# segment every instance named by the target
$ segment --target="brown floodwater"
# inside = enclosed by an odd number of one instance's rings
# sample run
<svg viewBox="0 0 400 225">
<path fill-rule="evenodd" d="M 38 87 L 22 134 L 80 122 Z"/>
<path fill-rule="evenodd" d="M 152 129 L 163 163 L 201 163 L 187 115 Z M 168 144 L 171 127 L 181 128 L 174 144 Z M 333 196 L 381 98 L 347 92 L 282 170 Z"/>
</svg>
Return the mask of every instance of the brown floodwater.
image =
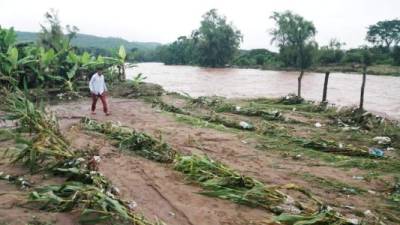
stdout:
<svg viewBox="0 0 400 225">
<path fill-rule="evenodd" d="M 161 63 L 140 63 L 135 67 L 126 70 L 128 79 L 140 73 L 147 77 L 146 81 L 156 83 L 162 85 L 166 90 L 186 93 L 193 97 L 217 95 L 232 98 L 276 97 L 287 95 L 289 93 L 296 93 L 298 72 L 271 71 L 252 69 L 219 68 L 215 69 L 190 66 L 167 66 Z M 367 77 L 365 92 L 365 108 L 376 113 L 396 119 L 400 119 L 400 77 L 381 76 L 369 75 Z M 362 80 L 362 76 L 355 74 L 331 73 L 328 88 L 328 101 L 339 106 L 350 106 L 358 104 L 360 96 L 360 88 Z M 306 73 L 303 79 L 302 95 L 307 99 L 320 101 L 322 97 L 322 91 L 324 79 L 324 74 L 318 73 Z"/>
</svg>

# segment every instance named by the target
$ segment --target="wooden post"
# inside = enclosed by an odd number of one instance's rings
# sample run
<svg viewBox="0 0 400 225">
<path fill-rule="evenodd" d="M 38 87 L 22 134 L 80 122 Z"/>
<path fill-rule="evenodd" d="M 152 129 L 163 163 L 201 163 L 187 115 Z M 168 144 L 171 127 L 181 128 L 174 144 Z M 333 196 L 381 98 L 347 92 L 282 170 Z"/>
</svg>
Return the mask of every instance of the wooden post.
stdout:
<svg viewBox="0 0 400 225">
<path fill-rule="evenodd" d="M 322 103 L 326 103 L 327 101 L 327 92 L 328 82 L 330 73 L 328 70 L 325 74 L 325 78 L 324 83 L 323 92 Z"/>
<path fill-rule="evenodd" d="M 125 67 L 124 63 L 122 66 L 122 79 L 120 80 L 125 81 L 126 80 Z"/>
<path fill-rule="evenodd" d="M 367 67 L 364 65 L 363 69 L 363 73 L 362 82 L 361 89 L 360 102 L 359 109 L 362 110 L 363 110 L 364 106 L 363 108 L 364 104 L 364 94 L 366 79 L 366 71 Z"/>
<path fill-rule="evenodd" d="M 298 97 L 301 97 L 301 89 L 302 85 L 301 84 L 304 73 L 304 71 L 302 68 L 299 76 L 298 79 L 298 95 L 297 93 Z"/>
</svg>

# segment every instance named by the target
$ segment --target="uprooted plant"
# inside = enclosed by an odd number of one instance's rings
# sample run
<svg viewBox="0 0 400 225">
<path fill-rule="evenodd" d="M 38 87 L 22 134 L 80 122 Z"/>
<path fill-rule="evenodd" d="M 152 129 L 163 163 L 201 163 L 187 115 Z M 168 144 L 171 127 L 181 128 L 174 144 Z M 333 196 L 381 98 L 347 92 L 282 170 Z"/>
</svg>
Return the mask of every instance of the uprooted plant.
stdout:
<svg viewBox="0 0 400 225">
<path fill-rule="evenodd" d="M 155 161 L 168 163 L 173 161 L 176 153 L 170 146 L 165 143 L 159 141 L 148 135 L 144 133 L 135 131 L 135 130 L 124 127 L 119 126 L 110 122 L 104 123 L 100 123 L 94 120 L 87 118 L 83 118 L 81 121 L 82 126 L 86 129 L 91 131 L 95 131 L 104 134 L 109 138 L 117 141 L 116 145 L 122 149 L 124 149 L 135 152 L 135 153 L 144 157 Z"/>
<path fill-rule="evenodd" d="M 136 149 L 135 152 L 146 158 L 160 162 L 173 163 L 174 169 L 181 172 L 186 175 L 189 180 L 198 184 L 205 190 L 200 193 L 209 196 L 229 200 L 236 203 L 265 209 L 278 214 L 284 213 L 295 214 L 300 214 L 306 216 L 310 215 L 310 221 L 312 222 L 311 216 L 316 215 L 323 218 L 328 215 L 324 206 L 320 201 L 316 199 L 307 191 L 295 185 L 287 185 L 275 187 L 267 187 L 261 182 L 251 177 L 245 176 L 223 164 L 204 156 L 190 155 L 192 156 L 183 156 L 179 154 L 165 143 L 159 140 L 152 138 L 144 133 L 140 133 L 146 142 L 136 141 L 129 142 L 129 149 Z M 131 138 L 136 139 L 137 132 L 128 128 L 119 126 L 110 122 L 102 123 L 86 118 L 81 121 L 85 129 L 105 134 L 109 138 L 116 141 L 116 145 L 123 147 L 125 142 Z M 280 190 L 296 190 L 304 195 L 309 200 L 307 205 L 295 200 Z M 334 217 L 337 214 L 331 211 L 329 221 L 343 222 L 337 224 L 345 224 L 343 218 L 339 216 Z M 159 146 L 164 146 L 162 152 L 174 152 L 168 155 L 168 160 L 160 160 L 160 150 Z M 289 224 L 284 221 L 283 224 Z"/>
<path fill-rule="evenodd" d="M 230 200 L 234 202 L 251 206 L 264 208 L 275 212 L 279 212 L 278 205 L 284 203 L 287 196 L 275 189 L 266 187 L 260 182 L 250 177 L 244 176 L 222 164 L 212 160 L 210 158 L 193 155 L 191 156 L 183 156 L 177 157 L 174 166 L 175 169 L 185 174 L 189 180 L 193 181 L 201 185 L 205 190 L 201 192 L 202 194 Z"/>
<path fill-rule="evenodd" d="M 98 172 L 96 164 L 99 160 L 99 156 L 94 156 L 89 153 L 76 153 L 79 151 L 74 151 L 62 135 L 58 127 L 58 123 L 54 116 L 45 112 L 44 109 L 37 108 L 21 91 L 7 94 L 7 103 L 6 108 L 7 114 L 5 118 L 19 121 L 20 125 L 20 131 L 30 131 L 32 136 L 31 139 L 25 138 L 21 135 L 16 135 L 16 147 L 17 153 L 11 156 L 14 163 L 20 162 L 29 166 L 32 172 L 45 171 L 66 177 L 68 181 L 63 184 L 41 187 L 36 188 L 30 195 L 29 202 L 39 204 L 41 209 L 51 211 L 70 211 L 78 208 L 81 212 L 81 223 L 96 223 L 102 221 L 117 221 L 126 222 L 136 225 L 149 225 L 153 223 L 147 221 L 143 216 L 132 213 L 127 204 L 114 195 L 118 192 L 108 179 Z M 9 175 L 1 178 L 10 180 Z M 17 177 L 16 182 L 21 181 Z"/>
<path fill-rule="evenodd" d="M 46 169 L 54 168 L 64 160 L 69 159 L 75 156 L 68 143 L 61 134 L 55 116 L 50 113 L 45 113 L 43 109 L 37 108 L 21 91 L 17 91 L 14 93 L 8 93 L 6 100 L 6 111 L 7 113 L 4 118 L 8 120 L 17 120 L 20 125 L 20 129 L 29 131 L 33 134 L 31 139 L 24 138 L 20 135 L 17 135 L 16 140 L 17 143 L 16 148 L 17 152 L 14 156 L 13 162 L 22 162 L 26 165 L 33 171 L 41 168 Z"/>
<path fill-rule="evenodd" d="M 99 222 L 112 220 L 115 221 L 127 221 L 135 225 L 149 225 L 154 224 L 149 222 L 142 217 L 130 212 L 128 203 L 122 201 L 118 199 L 112 194 L 92 185 L 87 185 L 80 182 L 67 182 L 61 185 L 52 185 L 41 187 L 30 193 L 29 199 L 31 203 L 36 204 L 43 210 L 61 212 L 70 211 L 76 208 L 82 209 L 80 220 L 80 223 L 85 224 L 94 224 Z"/>
<path fill-rule="evenodd" d="M 212 109 L 216 112 L 226 112 L 240 115 L 249 116 L 261 117 L 265 120 L 284 120 L 283 114 L 277 110 L 273 110 L 257 109 L 253 107 L 243 107 L 232 104 L 225 101 L 221 98 L 215 97 L 208 97 L 200 96 L 202 97 L 195 98 L 191 100 L 191 103 L 195 105 L 206 106 Z"/>
<path fill-rule="evenodd" d="M 293 184 L 290 184 L 279 187 L 267 187 L 261 182 L 251 177 L 245 176 L 231 169 L 225 165 L 215 161 L 205 156 L 191 155 L 193 156 L 180 156 L 176 158 L 174 165 L 175 169 L 185 174 L 189 180 L 198 184 L 205 189 L 201 194 L 229 200 L 237 203 L 254 207 L 259 207 L 281 215 L 274 220 L 286 225 L 299 224 L 306 224 L 315 225 L 319 224 L 326 225 L 335 224 L 342 225 L 353 224 L 336 212 L 330 210 L 318 200 L 313 197 L 309 192 Z M 300 202 L 295 200 L 288 195 L 280 191 L 279 189 L 295 190 L 301 192 L 315 204 L 315 208 L 306 206 Z"/>
<path fill-rule="evenodd" d="M 364 149 L 352 146 L 353 145 L 347 145 L 330 140 L 325 140 L 321 138 L 317 139 L 308 139 L 298 138 L 294 141 L 300 144 L 304 147 L 309 148 L 320 151 L 325 152 L 342 155 L 351 156 L 371 157 L 371 155 L 368 150 L 369 149 Z"/>
</svg>

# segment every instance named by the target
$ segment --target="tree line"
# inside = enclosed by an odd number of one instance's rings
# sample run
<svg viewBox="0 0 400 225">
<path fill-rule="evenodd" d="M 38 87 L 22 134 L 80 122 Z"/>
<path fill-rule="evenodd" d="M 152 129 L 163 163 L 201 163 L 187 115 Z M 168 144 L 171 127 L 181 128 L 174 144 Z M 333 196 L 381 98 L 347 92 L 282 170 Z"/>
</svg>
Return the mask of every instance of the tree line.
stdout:
<svg viewBox="0 0 400 225">
<path fill-rule="evenodd" d="M 381 21 L 368 27 L 368 31 L 366 35 L 366 40 L 371 43 L 373 47 L 364 46 L 346 51 L 342 48 L 345 44 L 333 38 L 328 45 L 319 47 L 314 38 L 318 31 L 312 21 L 307 20 L 301 16 L 290 11 L 274 12 L 270 17 L 276 24 L 270 32 L 272 37 L 271 42 L 277 45 L 280 51 L 276 54 L 265 49 L 256 49 L 248 51 L 239 51 L 239 46 L 243 38 L 239 30 L 231 23 L 227 23 L 226 17 L 218 15 L 217 10 L 213 9 L 204 14 L 199 28 L 193 31 L 190 37 L 182 36 L 172 43 L 158 48 L 158 59 L 166 64 L 188 64 L 212 67 L 236 66 L 245 67 L 256 66 L 274 68 L 294 68 L 299 70 L 297 97 L 301 98 L 302 82 L 305 70 L 314 65 L 337 65 L 349 63 L 361 66 L 363 75 L 359 108 L 363 110 L 364 100 L 364 95 L 367 67 L 373 64 L 383 64 L 400 65 L 400 19 Z M 322 102 L 326 104 L 328 82 L 330 72 L 328 68 L 325 72 L 325 79 Z"/>
<path fill-rule="evenodd" d="M 314 39 L 317 29 L 313 23 L 290 11 L 282 12 L 274 12 L 270 18 L 275 21 L 276 25 L 271 31 L 272 40 L 279 48 L 279 52 L 275 53 L 265 49 L 239 50 L 239 45 L 244 37 L 232 23 L 228 23 L 226 17 L 218 14 L 217 10 L 213 9 L 203 15 L 200 27 L 192 32 L 191 36 L 180 36 L 173 43 L 165 45 L 151 51 L 137 51 L 135 56 L 130 59 L 140 61 L 160 61 L 166 64 L 174 64 L 178 65 L 187 64 L 214 67 L 232 66 L 275 69 L 286 68 L 297 68 L 303 63 L 302 67 L 353 64 L 362 64 L 365 46 L 348 50 L 344 50 L 345 43 L 333 38 L 327 46 L 319 46 Z M 374 46 L 369 48 L 371 64 L 400 65 L 400 20 L 393 20 L 381 21 L 368 27 L 366 40 Z M 298 48 L 301 48 L 302 59 L 298 56 Z M 304 41 L 304 45 L 297 44 Z"/>
</svg>

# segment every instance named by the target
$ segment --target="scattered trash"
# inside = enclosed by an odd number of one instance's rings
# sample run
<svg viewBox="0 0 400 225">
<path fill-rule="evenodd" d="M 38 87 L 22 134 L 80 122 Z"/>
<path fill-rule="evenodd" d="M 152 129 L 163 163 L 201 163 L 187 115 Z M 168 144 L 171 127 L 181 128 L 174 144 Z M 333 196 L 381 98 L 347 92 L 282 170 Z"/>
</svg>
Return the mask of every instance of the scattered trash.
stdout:
<svg viewBox="0 0 400 225">
<path fill-rule="evenodd" d="M 302 158 L 302 154 L 298 154 L 292 157 L 294 160 L 298 160 Z"/>
<path fill-rule="evenodd" d="M 244 144 L 247 144 L 248 142 L 244 140 L 240 141 Z"/>
<path fill-rule="evenodd" d="M 356 208 L 353 206 L 348 205 L 344 206 L 345 209 L 349 209 L 352 210 Z"/>
<path fill-rule="evenodd" d="M 297 110 L 296 107 L 293 107 L 292 110 L 294 112 Z"/>
<path fill-rule="evenodd" d="M 387 146 L 386 151 L 394 151 L 396 149 L 392 147 L 388 147 Z"/>
<path fill-rule="evenodd" d="M 358 193 L 357 190 L 353 189 L 355 188 L 350 188 L 344 187 L 342 189 L 342 193 L 346 194 L 350 194 L 354 195 Z"/>
<path fill-rule="evenodd" d="M 358 180 L 364 180 L 364 177 L 362 176 L 353 176 L 353 179 Z"/>
<path fill-rule="evenodd" d="M 315 127 L 319 128 L 322 127 L 322 124 L 318 122 L 316 124 L 315 122 Z"/>
<path fill-rule="evenodd" d="M 374 137 L 373 140 L 374 141 L 381 145 L 389 145 L 391 143 L 391 139 L 390 137 L 382 136 L 376 136 L 378 137 Z"/>
<path fill-rule="evenodd" d="M 93 158 L 98 164 L 101 160 L 100 156 L 94 156 Z"/>
<path fill-rule="evenodd" d="M 282 97 L 279 101 L 279 103 L 282 103 L 288 105 L 296 104 L 300 104 L 304 102 L 304 99 L 303 98 L 298 96 L 295 94 L 289 94 L 289 95 Z"/>
<path fill-rule="evenodd" d="M 235 109 L 236 111 L 240 111 L 241 107 L 240 106 L 236 106 Z"/>
<path fill-rule="evenodd" d="M 371 211 L 370 210 L 366 210 L 365 212 L 364 210 L 364 215 L 368 217 L 373 217 L 373 215 Z"/>
<path fill-rule="evenodd" d="M 239 123 L 240 127 L 242 127 L 244 129 L 252 129 L 253 127 L 254 126 L 244 121 L 242 121 Z"/>
<path fill-rule="evenodd" d="M 168 214 L 173 217 L 175 217 L 175 213 L 173 212 L 169 212 Z"/>
<path fill-rule="evenodd" d="M 98 171 L 99 167 L 99 164 L 101 160 L 100 156 L 94 156 L 89 160 L 88 165 L 88 169 L 92 171 Z"/>
<path fill-rule="evenodd" d="M 118 187 L 112 186 L 111 189 L 111 193 L 115 195 L 120 195 L 120 189 Z"/>
<path fill-rule="evenodd" d="M 137 206 L 137 203 L 134 201 L 130 201 L 128 205 L 128 207 L 130 210 L 134 210 Z"/>
<path fill-rule="evenodd" d="M 378 157 L 382 157 L 384 156 L 384 152 L 380 149 L 376 148 L 371 148 L 373 149 L 369 149 L 369 154 L 372 156 Z"/>
<path fill-rule="evenodd" d="M 21 189 L 24 189 L 32 187 L 32 186 L 31 182 L 30 182 L 23 177 L 14 176 L 7 174 L 3 173 L 5 172 L 0 172 L 0 180 L 5 180 L 9 182 L 17 185 L 20 186 Z"/>
<path fill-rule="evenodd" d="M 368 193 L 375 195 L 377 193 L 375 191 L 369 190 L 368 189 Z"/>
<path fill-rule="evenodd" d="M 348 217 L 347 222 L 354 224 L 359 224 L 359 220 L 356 218 L 349 218 Z"/>
</svg>

